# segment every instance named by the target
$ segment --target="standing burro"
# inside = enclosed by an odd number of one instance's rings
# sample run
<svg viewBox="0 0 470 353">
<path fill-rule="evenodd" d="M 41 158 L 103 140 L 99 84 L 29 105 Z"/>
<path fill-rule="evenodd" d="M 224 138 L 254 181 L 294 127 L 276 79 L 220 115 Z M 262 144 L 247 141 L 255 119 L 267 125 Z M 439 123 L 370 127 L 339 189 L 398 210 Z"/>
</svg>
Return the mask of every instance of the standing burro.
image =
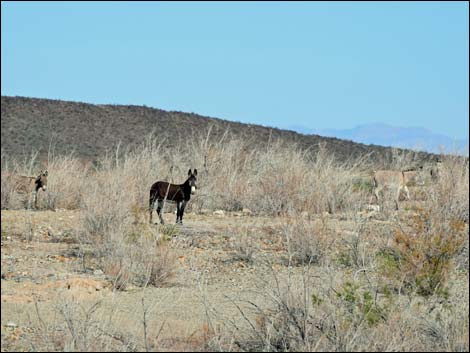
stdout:
<svg viewBox="0 0 470 353">
<path fill-rule="evenodd" d="M 13 191 L 21 194 L 28 195 L 29 201 L 31 200 L 32 195 L 34 203 L 34 208 L 37 209 L 37 194 L 41 189 L 45 192 L 47 189 L 48 176 L 48 172 L 49 171 L 45 170 L 40 172 L 38 176 L 29 176 L 14 174 L 7 175 L 6 177 L 11 179 L 13 186 Z M 28 202 L 28 207 L 32 206 Z"/>
</svg>

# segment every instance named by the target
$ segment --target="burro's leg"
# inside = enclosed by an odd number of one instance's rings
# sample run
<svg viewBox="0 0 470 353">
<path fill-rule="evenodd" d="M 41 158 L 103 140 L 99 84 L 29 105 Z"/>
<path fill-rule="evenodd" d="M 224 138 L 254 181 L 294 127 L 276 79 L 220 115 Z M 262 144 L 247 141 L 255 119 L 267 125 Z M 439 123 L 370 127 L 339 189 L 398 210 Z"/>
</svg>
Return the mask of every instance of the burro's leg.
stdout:
<svg viewBox="0 0 470 353">
<path fill-rule="evenodd" d="M 34 191 L 33 192 L 29 194 L 28 201 L 28 206 L 27 204 L 28 209 L 32 209 L 34 205 L 34 209 L 37 209 L 37 193 L 38 192 Z"/>
<path fill-rule="evenodd" d="M 408 187 L 406 185 L 402 188 L 405 190 L 407 200 L 409 201 L 410 199 L 410 195 Z"/>
<path fill-rule="evenodd" d="M 149 202 L 149 223 L 152 224 L 152 215 L 154 207 L 155 199 L 152 195 L 150 195 Z"/>
<path fill-rule="evenodd" d="M 380 188 L 376 187 L 374 189 L 374 194 L 376 199 L 376 203 L 379 204 L 379 189 Z"/>
<path fill-rule="evenodd" d="M 177 202 L 176 205 L 176 224 L 178 224 L 179 223 L 180 213 L 181 202 Z"/>
<path fill-rule="evenodd" d="M 162 215 L 162 210 L 164 201 L 162 200 L 158 200 L 157 209 L 157 213 L 161 222 L 161 224 L 164 224 L 164 221 Z"/>
<path fill-rule="evenodd" d="M 184 201 L 183 200 L 180 206 L 180 224 L 183 224 L 183 216 L 185 208 L 185 206 L 186 202 Z"/>
<path fill-rule="evenodd" d="M 399 210 L 399 199 L 402 187 L 403 186 L 399 186 L 397 189 L 397 191 L 395 199 L 396 210 Z"/>
</svg>

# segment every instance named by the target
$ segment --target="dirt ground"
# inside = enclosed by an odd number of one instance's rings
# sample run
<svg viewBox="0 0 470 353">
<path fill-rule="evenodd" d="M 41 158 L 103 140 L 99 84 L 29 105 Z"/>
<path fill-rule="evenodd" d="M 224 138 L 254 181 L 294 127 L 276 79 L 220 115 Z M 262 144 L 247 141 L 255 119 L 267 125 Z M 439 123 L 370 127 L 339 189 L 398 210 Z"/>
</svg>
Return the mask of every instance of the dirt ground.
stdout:
<svg viewBox="0 0 470 353">
<path fill-rule="evenodd" d="M 230 302 L 230 297 L 239 299 L 247 296 L 256 301 L 254 290 L 260 274 L 256 265 L 235 258 L 231 244 L 233 234 L 237 234 L 241 228 L 248 229 L 251 237 L 255 237 L 261 249 L 255 256 L 255 263 L 262 258 L 276 256 L 283 252 L 280 235 L 275 234 L 283 219 L 277 219 L 228 215 L 220 216 L 187 214 L 185 224 L 176 228 L 170 243 L 178 259 L 177 274 L 165 288 L 148 287 L 144 289 L 130 286 L 124 291 L 113 290 L 109 279 L 99 270 L 78 255 L 79 247 L 71 236 L 79 217 L 79 211 L 5 211 L 1 213 L 2 230 L 1 257 L 2 278 L 1 283 L 1 297 L 2 351 L 39 349 L 44 348 L 36 335 L 42 321 L 52 325 L 62 319 L 57 317 L 58 307 L 77 302 L 85 310 L 100 302 L 100 316 L 104 320 L 109 319 L 124 332 L 133 332 L 142 327 L 143 303 L 149 308 L 148 318 L 149 332 L 157 332 L 163 326 L 159 338 L 160 342 L 172 342 L 168 348 L 175 349 L 175 342 L 184 342 L 205 327 L 206 317 L 200 287 L 204 286 L 204 292 L 211 304 L 223 310 L 224 314 L 235 315 L 237 310 Z M 174 218 L 173 214 L 165 214 L 167 220 Z"/>
<path fill-rule="evenodd" d="M 100 320 L 103 334 L 119 331 L 123 334 L 114 341 L 127 341 L 137 342 L 133 349 L 139 350 L 145 349 L 143 333 L 146 325 L 148 348 L 159 350 L 192 350 L 207 330 L 207 303 L 216 308 L 227 318 L 239 319 L 240 313 L 233 301 L 249 300 L 262 305 L 263 296 L 260 279 L 269 278 L 269 272 L 263 264 L 268 262 L 282 272 L 286 267 L 287 253 L 283 245 L 282 230 L 288 219 L 284 218 L 256 217 L 239 213 L 227 213 L 223 215 L 187 213 L 184 226 L 171 226 L 174 232 L 169 243 L 177 258 L 177 271 L 167 286 L 160 288 L 150 286 L 144 289 L 129 285 L 125 290 L 114 290 L 111 281 L 92 261 L 79 255 L 79 246 L 72 235 L 80 216 L 79 211 L 60 210 L 56 212 L 51 211 L 3 210 L 1 216 L 1 321 L 2 351 L 18 351 L 64 349 L 74 349 L 66 344 L 64 329 L 56 329 L 64 322 L 69 325 L 75 324 L 75 329 L 79 331 L 78 322 L 85 323 L 92 320 Z M 339 236 L 355 233 L 355 224 L 342 216 L 318 215 L 309 220 L 322 223 L 328 217 L 328 225 Z M 245 261 L 238 257 L 233 245 L 241 235 L 249 236 L 255 249 L 252 261 Z M 370 227 L 380 228 L 385 222 L 378 219 L 370 221 Z M 175 215 L 167 213 L 164 218 L 170 223 Z M 67 321 L 67 317 L 81 318 L 77 321 Z"/>
</svg>

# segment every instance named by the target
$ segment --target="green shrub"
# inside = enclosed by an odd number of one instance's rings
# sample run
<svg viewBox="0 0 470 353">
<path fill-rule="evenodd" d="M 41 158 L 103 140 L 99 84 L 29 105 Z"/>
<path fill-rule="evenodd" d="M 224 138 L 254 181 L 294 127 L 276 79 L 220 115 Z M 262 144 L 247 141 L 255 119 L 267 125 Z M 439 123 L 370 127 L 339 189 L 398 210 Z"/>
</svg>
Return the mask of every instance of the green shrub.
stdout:
<svg viewBox="0 0 470 353">
<path fill-rule="evenodd" d="M 369 290 L 364 290 L 357 284 L 350 282 L 345 282 L 342 287 L 337 293 L 337 297 L 341 299 L 345 307 L 348 314 L 347 318 L 354 323 L 359 324 L 364 320 L 366 320 L 369 327 L 376 326 L 379 322 L 383 322 L 387 320 L 388 307 L 385 305 L 381 306 Z"/>
</svg>

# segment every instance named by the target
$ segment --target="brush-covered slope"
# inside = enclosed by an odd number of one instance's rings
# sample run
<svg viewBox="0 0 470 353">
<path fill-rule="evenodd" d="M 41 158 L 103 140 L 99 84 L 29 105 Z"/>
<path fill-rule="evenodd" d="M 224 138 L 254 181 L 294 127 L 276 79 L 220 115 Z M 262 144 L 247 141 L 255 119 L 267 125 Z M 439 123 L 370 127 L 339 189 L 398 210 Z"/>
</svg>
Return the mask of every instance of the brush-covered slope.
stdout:
<svg viewBox="0 0 470 353">
<path fill-rule="evenodd" d="M 1 96 L 1 143 L 2 153 L 14 157 L 20 157 L 36 149 L 42 158 L 46 156 L 49 148 L 53 146 L 55 153 L 69 153 L 73 150 L 79 157 L 92 160 L 113 149 L 120 143 L 123 148 L 134 148 L 151 133 L 170 147 L 175 145 L 198 134 L 204 134 L 211 128 L 210 138 L 218 139 L 227 131 L 233 136 L 241 138 L 249 145 L 262 146 L 270 141 L 281 140 L 286 143 L 296 143 L 299 147 L 315 151 L 323 142 L 327 150 L 341 160 L 370 154 L 370 158 L 378 162 L 386 162 L 391 157 L 391 150 L 382 146 L 366 145 L 349 141 L 315 135 L 305 135 L 287 130 L 229 121 L 182 112 L 161 110 L 144 106 L 124 105 L 98 105 L 67 101 L 20 97 Z M 424 159 L 432 159 L 432 155 L 424 153 L 419 155 Z"/>
</svg>

